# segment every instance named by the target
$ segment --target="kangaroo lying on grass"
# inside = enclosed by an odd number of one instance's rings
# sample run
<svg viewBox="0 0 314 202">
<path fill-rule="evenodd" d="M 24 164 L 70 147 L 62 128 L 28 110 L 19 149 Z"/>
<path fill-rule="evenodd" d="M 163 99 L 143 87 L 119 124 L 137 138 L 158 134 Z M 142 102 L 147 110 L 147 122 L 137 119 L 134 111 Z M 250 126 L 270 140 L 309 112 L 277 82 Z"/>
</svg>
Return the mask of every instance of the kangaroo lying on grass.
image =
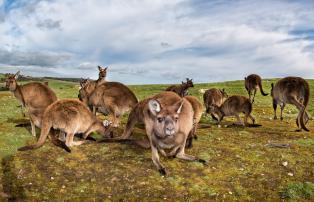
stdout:
<svg viewBox="0 0 314 202">
<path fill-rule="evenodd" d="M 188 100 L 190 103 L 193 109 L 193 127 L 187 139 L 186 146 L 187 148 L 191 148 L 192 146 L 193 138 L 196 139 L 197 139 L 196 131 L 203 112 L 203 106 L 202 104 L 196 97 L 192 96 L 185 96 L 184 99 Z"/>
<path fill-rule="evenodd" d="M 21 151 L 39 148 L 44 144 L 47 137 L 51 130 L 52 129 L 58 129 L 63 132 L 67 134 L 66 137 L 65 143 L 59 140 L 58 139 L 58 144 L 67 151 L 71 152 L 69 147 L 82 144 L 85 141 L 73 141 L 74 135 L 77 133 L 83 133 L 83 138 L 86 139 L 91 132 L 95 131 L 99 133 L 105 137 L 110 137 L 110 130 L 108 130 L 110 123 L 107 121 L 103 122 L 97 119 L 87 107 L 81 102 L 77 100 L 73 99 L 64 99 L 55 102 L 47 107 L 43 115 L 41 133 L 37 143 L 36 144 L 19 148 L 18 150 Z"/>
<path fill-rule="evenodd" d="M 19 76 L 20 72 L 19 71 L 15 74 L 7 74 L 6 81 L 6 87 L 11 91 L 21 104 L 26 110 L 29 116 L 33 136 L 36 136 L 35 126 L 41 128 L 41 122 L 44 111 L 50 104 L 57 100 L 57 98 L 55 94 L 46 84 L 38 82 L 32 82 L 22 85 L 18 85 L 17 81 L 16 81 Z"/>
<path fill-rule="evenodd" d="M 190 103 L 185 99 L 180 98 L 178 95 L 172 92 L 163 92 L 152 97 L 139 102 L 130 114 L 125 130 L 121 138 L 115 139 L 105 139 L 100 142 L 133 142 L 137 144 L 136 140 L 124 139 L 129 137 L 135 124 L 142 121 L 145 125 L 146 133 L 149 140 L 150 146 L 152 153 L 152 159 L 154 164 L 162 175 L 166 175 L 166 168 L 160 163 L 159 158 L 158 151 L 166 157 L 175 157 L 190 161 L 197 161 L 205 164 L 206 161 L 190 155 L 185 154 L 185 149 L 186 141 L 193 127 L 193 109 Z M 164 150 L 170 151 L 168 153 Z"/>
<path fill-rule="evenodd" d="M 238 122 L 237 124 L 243 125 L 248 125 L 247 120 L 248 116 L 252 121 L 254 125 L 255 119 L 251 116 L 252 108 L 252 104 L 249 99 L 243 96 L 234 95 L 234 96 L 229 97 L 220 107 L 216 105 L 215 104 L 211 105 L 211 110 L 218 115 L 218 122 L 220 123 L 225 116 L 234 116 L 237 118 Z M 241 112 L 245 114 L 244 120 L 244 124 L 241 120 L 239 116 Z"/>
<path fill-rule="evenodd" d="M 98 86 L 93 90 L 89 81 L 87 81 L 84 86 L 80 89 L 79 94 L 79 98 L 88 106 L 93 106 L 93 113 L 96 114 L 96 108 L 105 115 L 109 114 L 113 115 L 113 126 L 116 127 L 118 126 L 120 121 L 120 117 L 125 113 L 134 107 L 138 102 L 138 101 L 134 93 L 126 86 L 118 82 L 106 82 Z"/>
<path fill-rule="evenodd" d="M 306 111 L 307 106 L 309 101 L 310 91 L 308 83 L 303 78 L 297 77 L 288 77 L 278 80 L 275 85 L 272 82 L 271 87 L 272 85 L 271 95 L 273 99 L 274 119 L 277 119 L 276 111 L 277 107 L 277 104 L 279 104 L 281 108 L 281 112 L 280 117 L 283 121 L 282 113 L 284 108 L 286 104 L 292 104 L 296 106 L 299 111 L 296 121 L 298 127 L 298 131 L 304 130 L 309 131 L 305 126 L 309 119 L 309 117 Z"/>
<path fill-rule="evenodd" d="M 180 96 L 183 97 L 187 95 L 188 93 L 188 88 L 193 87 L 194 87 L 192 79 L 187 78 L 186 81 L 186 83 L 182 81 L 182 84 L 180 85 L 173 85 L 168 87 L 165 91 L 171 91 L 176 93 Z"/>
<path fill-rule="evenodd" d="M 213 105 L 221 106 L 223 103 L 228 97 L 227 92 L 226 94 L 225 89 L 220 90 L 222 89 L 211 88 L 211 89 L 206 90 L 204 94 L 203 95 L 204 104 L 206 108 L 206 113 L 210 113 L 212 118 L 217 121 L 218 120 L 212 111 L 210 106 Z"/>
<path fill-rule="evenodd" d="M 257 89 L 259 88 L 261 93 L 263 96 L 267 96 L 269 94 L 265 93 L 264 92 L 262 86 L 262 80 L 260 76 L 255 74 L 248 75 L 250 76 L 245 77 L 245 87 L 248 93 L 249 97 L 249 99 L 252 103 L 254 103 L 254 99 L 256 94 Z M 253 90 L 254 92 L 252 100 L 252 102 L 251 99 L 252 94 Z"/>
</svg>

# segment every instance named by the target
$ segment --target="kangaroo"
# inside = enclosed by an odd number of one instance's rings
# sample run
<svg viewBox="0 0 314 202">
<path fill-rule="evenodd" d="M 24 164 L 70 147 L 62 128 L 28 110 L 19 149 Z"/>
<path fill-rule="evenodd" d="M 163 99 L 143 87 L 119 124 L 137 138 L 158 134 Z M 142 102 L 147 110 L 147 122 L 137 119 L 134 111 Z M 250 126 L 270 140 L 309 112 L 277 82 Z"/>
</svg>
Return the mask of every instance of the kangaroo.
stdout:
<svg viewBox="0 0 314 202">
<path fill-rule="evenodd" d="M 105 115 L 109 114 L 113 115 L 113 127 L 118 127 L 120 121 L 120 117 L 134 107 L 138 102 L 138 101 L 134 93 L 126 86 L 121 83 L 117 82 L 106 82 L 98 86 L 92 92 L 92 87 L 90 87 L 91 83 L 87 82 L 84 87 L 80 89 L 79 96 L 82 101 L 88 106 L 93 106 L 93 113 L 96 114 L 96 108 Z"/>
<path fill-rule="evenodd" d="M 218 122 L 220 123 L 225 116 L 234 116 L 237 118 L 238 122 L 237 124 L 243 125 L 248 125 L 247 120 L 248 116 L 252 121 L 254 125 L 255 119 L 253 118 L 251 114 L 252 110 L 252 104 L 249 99 L 243 96 L 233 95 L 228 98 L 220 107 L 216 105 L 215 104 L 211 105 L 211 110 L 218 115 Z M 239 112 L 240 114 L 241 112 L 245 114 L 244 120 L 244 124 L 241 120 L 239 116 Z"/>
<path fill-rule="evenodd" d="M 262 84 L 262 80 L 260 76 L 255 74 L 248 75 L 250 76 L 245 77 L 245 87 L 247 91 L 249 96 L 249 100 L 253 103 L 254 103 L 254 99 L 256 94 L 257 89 L 259 88 L 261 93 L 263 96 L 267 96 L 268 94 L 263 91 Z M 254 90 L 252 101 L 251 100 L 252 93 Z"/>
<path fill-rule="evenodd" d="M 182 84 L 180 85 L 173 85 L 168 87 L 165 91 L 171 91 L 176 93 L 180 96 L 183 97 L 187 95 L 188 93 L 188 88 L 193 87 L 194 87 L 192 79 L 186 78 L 186 83 L 182 81 Z"/>
<path fill-rule="evenodd" d="M 202 104 L 196 97 L 192 96 L 185 96 L 184 99 L 188 100 L 190 103 L 193 109 L 193 127 L 187 139 L 186 147 L 189 148 L 193 147 L 192 146 L 193 138 L 196 139 L 197 139 L 196 131 L 204 109 Z"/>
<path fill-rule="evenodd" d="M 144 122 L 146 131 L 152 153 L 152 161 L 162 175 L 166 175 L 167 173 L 165 167 L 160 163 L 158 151 L 165 157 L 175 157 L 190 161 L 197 161 L 206 164 L 206 161 L 197 157 L 185 154 L 185 147 L 187 138 L 193 127 L 193 109 L 189 101 L 183 98 L 172 92 L 163 92 L 138 103 L 129 116 L 128 123 L 126 126 L 123 138 L 128 138 L 135 123 L 140 122 Z M 119 142 L 130 141 L 130 139 L 119 139 L 105 139 L 101 142 Z M 170 151 L 168 153 L 164 150 Z"/>
<path fill-rule="evenodd" d="M 226 94 L 225 89 L 220 89 L 212 88 L 207 90 L 206 90 L 204 94 L 203 93 L 203 98 L 204 104 L 206 108 L 206 113 L 210 113 L 210 114 L 213 119 L 213 120 L 218 121 L 218 120 L 215 115 L 211 110 L 210 106 L 213 105 L 221 106 L 223 103 L 228 97 L 227 92 Z"/>
<path fill-rule="evenodd" d="M 299 113 L 296 119 L 296 124 L 299 129 L 296 131 L 306 130 L 304 131 L 309 131 L 305 126 L 309 119 L 309 117 L 306 111 L 307 106 L 309 101 L 310 92 L 309 85 L 307 81 L 300 77 L 285 77 L 276 82 L 276 84 L 271 84 L 272 89 L 271 90 L 271 95 L 273 99 L 274 119 L 277 119 L 276 111 L 278 103 L 281 108 L 281 112 L 280 117 L 283 121 L 282 113 L 284 108 L 286 104 L 290 104 L 294 105 L 299 109 Z M 298 127 L 301 126 L 301 128 Z"/>
<path fill-rule="evenodd" d="M 61 145 L 66 151 L 70 152 L 72 151 L 68 148 L 73 146 L 80 145 L 86 141 L 73 141 L 74 135 L 77 133 L 83 133 L 83 138 L 86 139 L 91 132 L 95 131 L 99 133 L 105 137 L 110 137 L 109 132 L 109 128 L 110 124 L 107 120 L 103 123 L 95 117 L 92 113 L 83 103 L 78 100 L 72 99 L 64 99 L 55 102 L 48 106 L 43 115 L 42 126 L 41 133 L 37 143 L 33 145 L 21 147 L 17 150 L 22 151 L 40 148 L 44 144 L 47 137 L 51 130 L 52 129 L 58 129 L 63 132 L 67 134 L 66 137 L 65 144 L 61 141 Z"/>
<path fill-rule="evenodd" d="M 42 83 L 38 82 L 32 82 L 22 85 L 18 85 L 17 80 L 19 76 L 20 72 L 19 70 L 16 74 L 8 74 L 6 80 L 6 87 L 10 90 L 25 109 L 26 109 L 30 119 L 31 127 L 33 136 L 36 136 L 35 126 L 41 128 L 41 122 L 44 111 L 50 104 L 57 100 L 55 93 L 46 85 Z"/>
</svg>

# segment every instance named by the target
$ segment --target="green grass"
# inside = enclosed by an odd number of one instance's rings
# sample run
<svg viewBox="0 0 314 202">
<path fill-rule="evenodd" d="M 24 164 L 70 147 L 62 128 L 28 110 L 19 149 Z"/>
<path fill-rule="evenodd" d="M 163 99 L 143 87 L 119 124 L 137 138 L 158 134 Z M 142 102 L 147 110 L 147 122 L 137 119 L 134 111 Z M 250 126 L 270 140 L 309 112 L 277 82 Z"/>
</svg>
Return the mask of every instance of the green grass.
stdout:
<svg viewBox="0 0 314 202">
<path fill-rule="evenodd" d="M 89 143 L 73 148 L 71 155 L 52 145 L 49 140 L 41 149 L 24 152 L 17 152 L 17 148 L 26 144 L 30 144 L 36 141 L 31 135 L 28 127 L 14 127 L 19 123 L 28 123 L 27 118 L 22 117 L 18 101 L 7 91 L 1 91 L 0 96 L 0 158 L 2 158 L 1 174 L 0 198 L 8 195 L 17 200 L 40 201 L 82 200 L 93 201 L 105 200 L 114 201 L 122 200 L 131 201 L 206 201 L 210 200 L 227 201 L 278 201 L 282 200 L 301 201 L 313 201 L 314 165 L 314 125 L 312 119 L 308 124 L 311 133 L 293 131 L 297 128 L 294 121 L 298 111 L 292 106 L 286 106 L 283 121 L 271 119 L 273 115 L 272 104 L 270 96 L 265 97 L 257 93 L 253 109 L 253 115 L 262 127 L 254 128 L 230 127 L 234 119 L 229 117 L 223 121 L 220 128 L 208 117 L 204 115 L 201 120 L 200 128 L 197 132 L 199 139 L 194 142 L 194 147 L 185 152 L 208 160 L 208 166 L 175 159 L 167 159 L 161 156 L 161 161 L 166 167 L 169 172 L 169 176 L 161 177 L 152 163 L 150 150 L 146 150 L 130 145 Z M 201 89 L 207 89 L 212 87 L 225 88 L 229 95 L 237 94 L 246 95 L 243 81 L 233 81 L 221 83 L 198 84 L 188 92 L 202 100 Z M 57 94 L 58 98 L 77 98 L 79 86 L 77 83 L 49 80 L 49 85 Z M 169 85 L 135 85 L 129 87 L 134 91 L 138 98 L 142 99 L 157 93 Z M 287 149 L 271 148 L 264 146 L 269 142 L 290 143 L 292 147 Z M 311 101 L 307 109 L 313 118 L 314 80 L 309 80 L 311 88 Z M 270 92 L 270 84 L 276 80 L 263 80 L 264 92 Z M 141 137 L 145 136 L 145 132 L 141 127 L 137 127 L 134 132 L 135 136 Z M 121 135 L 127 116 L 124 116 L 121 127 L 114 132 Z M 285 167 L 282 162 L 288 162 Z"/>
</svg>

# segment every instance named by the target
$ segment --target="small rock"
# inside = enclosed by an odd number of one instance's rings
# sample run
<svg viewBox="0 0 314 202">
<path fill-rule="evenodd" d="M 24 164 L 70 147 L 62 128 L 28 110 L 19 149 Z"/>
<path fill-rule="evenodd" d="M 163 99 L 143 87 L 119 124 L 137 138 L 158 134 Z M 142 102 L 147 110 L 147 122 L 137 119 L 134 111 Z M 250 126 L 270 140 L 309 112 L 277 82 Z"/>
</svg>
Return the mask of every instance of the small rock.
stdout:
<svg viewBox="0 0 314 202">
<path fill-rule="evenodd" d="M 270 117 L 269 120 L 270 120 L 274 119 Z"/>
<path fill-rule="evenodd" d="M 225 128 L 229 127 L 227 126 L 229 125 L 224 125 Z"/>
<path fill-rule="evenodd" d="M 290 176 L 294 176 L 294 174 L 290 172 L 287 174 Z"/>
<path fill-rule="evenodd" d="M 29 184 L 30 185 L 32 185 L 31 181 Z"/>
<path fill-rule="evenodd" d="M 64 185 L 63 184 L 62 189 L 65 189 L 67 187 Z"/>
<path fill-rule="evenodd" d="M 241 168 L 238 170 L 243 171 L 244 171 L 244 168 Z"/>
<path fill-rule="evenodd" d="M 281 164 L 285 167 L 288 165 L 288 162 L 286 161 Z"/>
<path fill-rule="evenodd" d="M 231 195 L 233 194 L 231 191 L 227 192 Z"/>
<path fill-rule="evenodd" d="M 54 177 L 51 177 L 51 180 L 54 180 Z"/>
<path fill-rule="evenodd" d="M 218 125 L 218 128 L 221 128 L 221 125 Z"/>
<path fill-rule="evenodd" d="M 262 174 L 261 172 L 261 176 L 264 176 L 263 172 Z"/>
</svg>

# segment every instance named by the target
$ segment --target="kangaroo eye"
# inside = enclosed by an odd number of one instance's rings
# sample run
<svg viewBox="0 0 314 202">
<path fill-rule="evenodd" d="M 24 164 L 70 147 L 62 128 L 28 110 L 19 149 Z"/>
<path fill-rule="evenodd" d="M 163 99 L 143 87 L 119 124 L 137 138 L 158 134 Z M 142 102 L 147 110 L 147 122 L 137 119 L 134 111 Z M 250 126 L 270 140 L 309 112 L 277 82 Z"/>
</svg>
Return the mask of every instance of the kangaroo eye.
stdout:
<svg viewBox="0 0 314 202">
<path fill-rule="evenodd" d="M 160 123 L 165 119 L 162 118 L 157 118 L 158 122 Z"/>
</svg>

